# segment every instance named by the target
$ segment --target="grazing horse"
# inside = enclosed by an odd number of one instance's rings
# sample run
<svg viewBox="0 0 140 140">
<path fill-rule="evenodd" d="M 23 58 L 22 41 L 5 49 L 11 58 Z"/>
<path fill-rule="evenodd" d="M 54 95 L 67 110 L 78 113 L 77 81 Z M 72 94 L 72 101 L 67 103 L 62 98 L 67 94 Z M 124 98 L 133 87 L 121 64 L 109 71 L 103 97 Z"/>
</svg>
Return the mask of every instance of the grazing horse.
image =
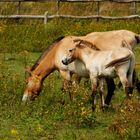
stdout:
<svg viewBox="0 0 140 140">
<path fill-rule="evenodd" d="M 99 51 L 98 48 L 94 50 L 93 48 L 97 48 L 93 44 L 84 40 L 79 40 L 79 39 L 74 41 L 75 43 L 71 47 L 69 44 L 63 55 L 62 63 L 65 65 L 67 65 L 74 61 L 76 59 L 78 59 L 84 63 L 87 70 L 88 70 L 91 81 L 92 87 L 92 107 L 93 111 L 95 110 L 96 102 L 96 97 L 98 82 L 101 83 L 98 85 L 101 85 L 100 91 L 101 99 L 101 106 L 103 109 L 105 105 L 104 98 L 104 94 L 103 96 L 104 90 L 104 78 L 107 77 L 113 78 L 117 76 L 119 77 L 125 91 L 127 99 L 128 98 L 129 98 L 132 93 L 132 85 L 133 87 L 132 80 L 134 67 L 135 65 L 134 56 L 133 52 L 126 48 L 121 47 L 114 51 Z M 123 41 L 122 44 L 128 46 L 127 42 Z"/>
<path fill-rule="evenodd" d="M 99 37 L 102 41 L 102 38 L 100 38 L 101 34 L 105 34 L 103 35 L 107 36 L 107 34 L 112 34 L 112 32 L 116 36 L 120 36 L 121 32 L 123 33 L 126 32 L 126 36 L 125 39 L 133 49 L 136 44 L 138 39 L 136 37 L 137 34 L 134 33 L 126 30 L 119 30 L 119 31 L 99 32 L 95 32 L 95 36 L 94 33 L 90 34 L 86 36 L 79 37 L 75 36 L 66 37 L 62 37 L 58 39 L 44 51 L 44 52 L 28 72 L 30 73 L 30 75 L 26 81 L 26 88 L 25 88 L 22 100 L 25 101 L 34 99 L 35 97 L 39 95 L 43 81 L 47 76 L 55 70 L 58 70 L 60 73 L 64 82 L 63 81 L 63 85 L 64 89 L 71 84 L 70 79 L 71 81 L 71 73 L 75 73 L 79 76 L 89 77 L 88 72 L 85 68 L 85 66 L 81 61 L 77 60 L 76 60 L 72 63 L 70 65 L 66 66 L 61 63 L 62 58 L 61 57 L 63 54 L 64 49 L 66 49 L 68 45 L 69 43 L 69 45 L 73 44 L 73 40 L 78 39 L 80 39 L 91 40 L 92 44 L 94 41 L 94 37 L 99 36 Z M 108 104 L 109 104 L 115 88 L 114 86 L 114 84 L 112 89 L 110 88 L 112 84 L 113 80 L 109 79 L 107 81 L 108 88 L 108 92 L 107 97 L 105 103 Z M 112 43 L 114 39 L 109 36 L 103 41 L 105 42 L 104 46 L 108 47 L 110 43 L 108 41 L 110 40 Z M 115 41 L 114 41 L 116 44 L 116 41 L 121 42 L 122 42 L 122 39 L 115 37 Z M 95 42 L 96 47 L 100 48 L 101 45 L 101 50 L 103 50 L 102 45 L 98 43 L 97 45 Z M 115 45 L 112 45 L 112 49 L 115 48 L 116 48 L 120 45 L 116 46 Z M 128 41 L 127 37 L 128 35 L 129 39 Z M 116 34 L 113 32 L 117 32 Z M 128 31 L 129 33 L 129 34 L 127 33 Z M 111 48 L 108 49 L 111 50 Z"/>
</svg>

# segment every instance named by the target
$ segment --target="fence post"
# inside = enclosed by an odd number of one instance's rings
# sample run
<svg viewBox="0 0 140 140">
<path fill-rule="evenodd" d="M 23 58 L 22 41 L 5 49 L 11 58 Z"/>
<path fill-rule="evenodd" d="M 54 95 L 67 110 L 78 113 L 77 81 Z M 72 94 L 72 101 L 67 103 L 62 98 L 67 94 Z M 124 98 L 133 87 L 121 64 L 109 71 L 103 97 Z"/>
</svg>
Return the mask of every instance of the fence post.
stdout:
<svg viewBox="0 0 140 140">
<path fill-rule="evenodd" d="M 97 8 L 96 15 L 99 16 L 100 12 L 100 3 L 101 2 L 97 1 Z M 99 21 L 99 18 L 97 16 L 97 21 Z"/>
<path fill-rule="evenodd" d="M 59 15 L 60 3 L 61 0 L 57 0 L 57 15 Z"/>
<path fill-rule="evenodd" d="M 17 9 L 17 13 L 19 16 L 20 12 L 21 1 L 18 1 Z"/>
<path fill-rule="evenodd" d="M 134 16 L 137 12 L 136 3 L 136 2 L 135 0 L 133 3 L 132 1 L 133 11 Z"/>
<path fill-rule="evenodd" d="M 46 11 L 44 15 L 44 24 L 46 25 L 48 21 L 48 11 Z"/>
</svg>

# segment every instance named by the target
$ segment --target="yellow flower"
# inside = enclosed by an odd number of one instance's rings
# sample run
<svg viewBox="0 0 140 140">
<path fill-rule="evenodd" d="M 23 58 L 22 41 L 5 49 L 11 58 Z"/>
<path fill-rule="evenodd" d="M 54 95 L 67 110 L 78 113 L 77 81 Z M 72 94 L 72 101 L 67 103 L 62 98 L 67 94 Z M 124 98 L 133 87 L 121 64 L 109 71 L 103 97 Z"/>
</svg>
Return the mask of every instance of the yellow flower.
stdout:
<svg viewBox="0 0 140 140">
<path fill-rule="evenodd" d="M 18 135 L 18 131 L 14 128 L 11 129 L 11 134 L 16 135 Z"/>
<path fill-rule="evenodd" d="M 123 113 L 124 113 L 124 110 L 123 109 L 119 110 Z"/>
<path fill-rule="evenodd" d="M 81 110 L 84 111 L 85 109 L 85 107 L 82 107 Z"/>
<path fill-rule="evenodd" d="M 85 116 L 86 115 L 86 111 L 82 111 L 81 116 Z"/>
</svg>

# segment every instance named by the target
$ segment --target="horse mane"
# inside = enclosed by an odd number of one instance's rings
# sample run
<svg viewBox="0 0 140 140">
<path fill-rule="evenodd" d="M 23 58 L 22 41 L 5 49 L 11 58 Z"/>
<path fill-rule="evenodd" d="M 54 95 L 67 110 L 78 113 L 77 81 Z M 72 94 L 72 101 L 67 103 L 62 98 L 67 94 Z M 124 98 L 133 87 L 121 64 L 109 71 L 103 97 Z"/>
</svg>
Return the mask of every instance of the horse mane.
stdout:
<svg viewBox="0 0 140 140">
<path fill-rule="evenodd" d="M 97 46 L 88 41 L 79 39 L 75 39 L 74 42 L 78 42 L 80 43 L 76 44 L 76 47 L 83 49 L 82 48 L 88 47 L 94 50 L 99 50 L 101 49 L 97 48 Z"/>
<path fill-rule="evenodd" d="M 40 56 L 36 61 L 34 65 L 32 66 L 30 70 L 32 71 L 36 69 L 36 68 L 40 63 L 43 58 L 44 60 L 44 58 L 47 54 L 55 45 L 57 43 L 65 37 L 63 36 L 58 38 L 53 42 L 53 43 L 44 50 Z"/>
</svg>

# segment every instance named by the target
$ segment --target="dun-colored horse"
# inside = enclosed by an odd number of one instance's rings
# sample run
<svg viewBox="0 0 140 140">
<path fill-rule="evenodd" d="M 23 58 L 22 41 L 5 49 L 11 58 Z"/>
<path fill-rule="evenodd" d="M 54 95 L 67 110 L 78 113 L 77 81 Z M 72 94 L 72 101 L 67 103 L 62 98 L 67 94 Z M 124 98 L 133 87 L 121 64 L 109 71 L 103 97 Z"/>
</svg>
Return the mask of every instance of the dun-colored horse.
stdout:
<svg viewBox="0 0 140 140">
<path fill-rule="evenodd" d="M 122 42 L 122 39 L 120 39 L 121 31 L 122 33 L 124 38 L 128 43 L 131 46 L 132 50 L 137 43 L 137 40 L 140 40 L 135 33 L 125 30 L 117 30 L 119 31 L 114 31 L 104 32 L 100 33 L 100 32 L 93 33 L 83 37 L 78 37 L 74 36 L 62 38 L 57 39 L 53 44 L 48 47 L 36 62 L 29 71 L 30 75 L 28 79 L 22 100 L 25 101 L 34 99 L 39 93 L 40 92 L 43 81 L 47 76 L 55 70 L 58 70 L 64 81 L 64 87 L 65 87 L 70 84 L 71 77 L 71 73 L 75 73 L 79 75 L 80 76 L 87 76 L 88 78 L 88 74 L 83 63 L 77 60 L 70 64 L 71 65 L 66 66 L 61 63 L 63 52 L 67 47 L 69 45 L 73 44 L 73 40 L 78 39 L 80 39 L 91 40 L 92 44 L 94 41 L 96 46 L 97 47 L 102 50 L 108 48 L 108 46 L 110 51 L 111 49 L 109 46 L 111 41 L 113 45 L 112 44 L 112 49 L 119 47 L 114 45 L 113 42 L 119 41 L 117 42 Z M 106 100 L 106 104 L 109 104 L 115 88 L 112 80 L 108 80 L 108 86 L 109 86 L 108 90 L 109 90 L 107 96 Z M 106 36 L 108 35 L 108 38 L 104 38 L 106 39 L 105 41 L 101 34 L 103 34 Z M 99 38 L 102 39 L 98 42 L 97 41 L 93 39 L 95 38 L 98 40 Z M 104 41 L 103 45 L 98 43 L 102 41 Z M 114 35 L 115 39 L 112 38 L 112 35 Z M 105 45 L 105 48 L 101 47 Z M 125 34 L 124 34 L 126 31 L 126 37 Z M 109 35 L 108 34 L 112 34 L 111 36 Z M 110 86 L 111 85 L 113 85 L 113 89 L 112 86 Z"/>
<path fill-rule="evenodd" d="M 98 82 L 101 83 L 100 91 L 101 99 L 101 105 L 102 109 L 103 109 L 105 105 L 104 98 L 104 78 L 107 77 L 113 78 L 117 76 L 119 77 L 125 91 L 127 97 L 128 99 L 131 93 L 132 95 L 132 79 L 134 67 L 135 66 L 134 55 L 132 51 L 126 48 L 121 47 L 115 50 L 111 51 L 98 51 L 98 48 L 94 50 L 93 48 L 97 48 L 92 43 L 83 40 L 79 40 L 79 39 L 74 41 L 76 42 L 75 45 L 70 46 L 69 44 L 64 54 L 64 56 L 62 60 L 63 65 L 67 65 L 74 61 L 76 59 L 78 59 L 84 63 L 87 70 L 88 70 L 91 81 L 92 87 L 92 99 L 93 97 L 92 107 L 93 111 L 95 110 L 96 102 L 96 97 Z M 124 41 L 122 42 L 123 46 L 130 46 L 126 44 L 128 43 L 127 42 Z M 78 44 L 76 44 L 76 43 L 78 42 Z"/>
</svg>

